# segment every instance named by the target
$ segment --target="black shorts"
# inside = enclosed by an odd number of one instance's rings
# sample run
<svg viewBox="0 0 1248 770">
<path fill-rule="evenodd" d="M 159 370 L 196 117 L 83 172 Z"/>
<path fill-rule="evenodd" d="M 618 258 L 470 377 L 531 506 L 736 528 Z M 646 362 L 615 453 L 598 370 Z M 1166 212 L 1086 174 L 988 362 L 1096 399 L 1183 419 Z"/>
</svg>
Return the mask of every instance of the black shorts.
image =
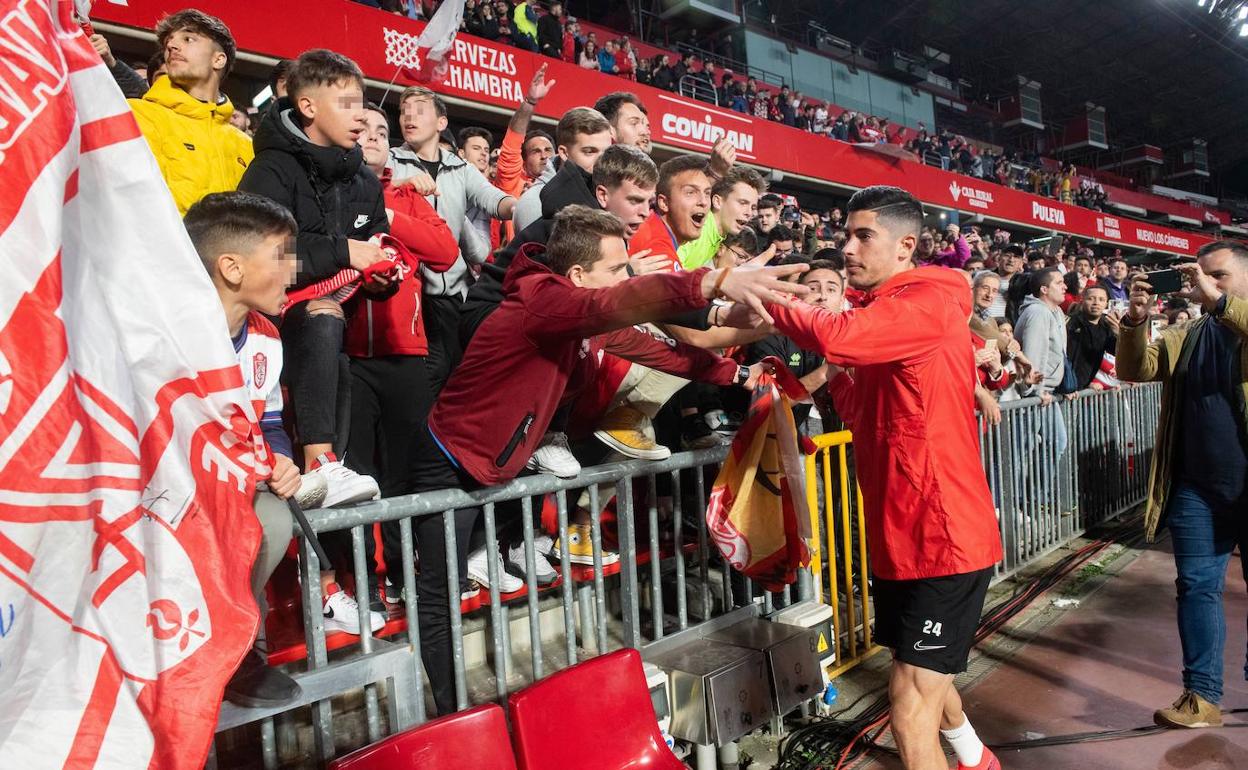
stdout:
<svg viewBox="0 0 1248 770">
<path fill-rule="evenodd" d="M 876 579 L 872 583 L 875 614 L 875 641 L 893 649 L 895 659 L 908 664 L 946 674 L 957 674 L 965 671 L 993 569 L 989 568 L 975 572 L 932 578 L 899 581 Z"/>
</svg>

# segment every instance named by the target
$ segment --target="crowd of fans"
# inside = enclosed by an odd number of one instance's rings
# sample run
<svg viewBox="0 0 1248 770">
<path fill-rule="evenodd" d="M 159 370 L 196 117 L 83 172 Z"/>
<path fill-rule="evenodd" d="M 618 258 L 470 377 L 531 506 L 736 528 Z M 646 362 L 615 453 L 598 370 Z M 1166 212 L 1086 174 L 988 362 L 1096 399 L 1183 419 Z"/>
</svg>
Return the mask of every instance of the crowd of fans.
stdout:
<svg viewBox="0 0 1248 770">
<path fill-rule="evenodd" d="M 272 477 L 255 504 L 267 535 L 252 578 L 258 601 L 289 540 L 290 522 L 279 499 L 293 497 L 308 509 L 444 488 L 478 489 L 533 472 L 575 478 L 584 463 L 666 458 L 674 447 L 697 449 L 724 444 L 739 424 L 770 355 L 801 377 L 825 426 L 837 424 L 823 359 L 753 325 L 737 310 L 789 294 L 837 313 L 865 301 L 846 281 L 846 222 L 840 208 L 804 212 L 793 198 L 772 193 L 758 172 L 736 165 L 733 145 L 722 139 L 707 156 L 684 155 L 654 164 L 646 107 L 633 93 L 619 90 L 565 113 L 552 133 L 530 127 L 534 110 L 552 89 L 540 67 L 499 141 L 487 128 L 466 125 L 453 135 L 442 97 L 418 85 L 402 92 L 397 119 L 365 100 L 363 74 L 350 58 L 319 48 L 279 64 L 268 83 L 277 100 L 253 121 L 244 121 L 221 89 L 237 54 L 230 30 L 213 16 L 191 9 L 166 17 L 156 29 L 160 52 L 142 67 L 117 62 L 101 36 L 92 39 L 130 103 L 216 289 L 272 460 Z M 983 415 L 999 420 L 998 398 L 1034 395 L 1048 401 L 1072 371 L 1078 387 L 1111 387 L 1113 340 L 1125 295 L 1126 265 L 1120 259 L 1098 260 L 1072 240 L 1033 250 L 1010 242 L 1009 233 L 949 228 L 917 233 L 915 261 L 966 271 L 977 313 L 972 317 Z M 559 577 L 547 558 L 566 553 L 572 563 L 593 564 L 587 494 L 577 500 L 566 538 L 538 534 L 534 564 L 526 566 L 520 505 L 498 504 L 498 561 L 490 565 L 479 508 L 460 509 L 455 516 L 461 599 L 496 581 L 504 593 L 520 590 L 529 569 L 540 586 Z M 454 710 L 445 534 L 440 516 L 415 520 L 422 653 L 439 712 Z M 253 653 L 229 685 L 228 696 L 246 704 L 286 702 L 298 686 Z M 321 584 L 326 629 L 360 633 L 359 606 L 327 564 Z M 404 597 L 401 584 L 374 574 L 353 576 L 373 631 Z M 493 20 L 515 40 L 530 26 L 504 22 L 494 4 L 472 3 L 471 25 Z M 531 26 L 536 50 L 554 44 L 559 3 Z M 386 565 L 403 559 L 398 524 L 382 527 Z M 626 40 L 605 42 L 617 68 L 632 55 Z M 884 130 L 871 120 L 843 131 Z M 345 554 L 345 544 L 326 537 L 325 547 Z"/>
</svg>

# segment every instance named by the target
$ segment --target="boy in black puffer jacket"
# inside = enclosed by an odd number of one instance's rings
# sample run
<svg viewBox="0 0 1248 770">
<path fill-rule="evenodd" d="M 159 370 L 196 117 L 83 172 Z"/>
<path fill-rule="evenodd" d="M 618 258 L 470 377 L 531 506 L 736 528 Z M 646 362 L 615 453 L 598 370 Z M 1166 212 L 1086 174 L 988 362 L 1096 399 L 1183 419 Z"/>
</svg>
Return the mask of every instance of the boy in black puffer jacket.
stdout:
<svg viewBox="0 0 1248 770">
<path fill-rule="evenodd" d="M 332 51 L 320 49 L 302 53 L 287 74 L 287 96 L 276 103 L 265 116 L 255 136 L 256 159 L 241 179 L 239 189 L 267 196 L 290 210 L 299 226 L 295 246 L 300 268 L 292 292 L 334 277 L 347 268 L 362 271 L 385 258 L 379 246 L 369 238 L 389 231 L 381 185 L 376 175 L 363 164 L 363 154 L 357 143 L 366 125 L 363 76 L 355 62 Z M 296 429 L 307 471 L 324 475 L 328 486 L 325 507 L 377 498 L 380 494 L 375 480 L 346 468 L 333 454 L 344 442 L 337 429 L 349 419 L 347 361 L 343 348 L 346 317 L 355 303 L 344 306 L 327 293 L 286 307 L 281 327 Z M 354 602 L 333 583 L 331 574 L 324 578 L 326 629 L 360 633 Z M 362 285 L 375 299 L 398 288 L 386 274 L 378 273 Z M 371 622 L 374 632 L 383 624 L 381 614 L 374 612 Z"/>
</svg>

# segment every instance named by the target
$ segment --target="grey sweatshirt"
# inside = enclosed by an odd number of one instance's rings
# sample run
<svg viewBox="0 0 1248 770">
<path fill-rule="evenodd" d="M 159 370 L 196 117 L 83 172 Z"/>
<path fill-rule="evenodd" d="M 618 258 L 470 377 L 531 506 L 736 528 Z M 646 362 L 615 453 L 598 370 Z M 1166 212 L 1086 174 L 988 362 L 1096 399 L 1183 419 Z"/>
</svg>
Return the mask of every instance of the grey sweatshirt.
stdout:
<svg viewBox="0 0 1248 770">
<path fill-rule="evenodd" d="M 483 240 L 481 234 L 468 220 L 468 208 L 475 206 L 486 212 L 496 213 L 506 194 L 491 184 L 476 168 L 454 154 L 443 150 L 440 159 L 441 167 L 436 177 L 438 196 L 427 196 L 427 200 L 447 224 L 460 246 L 460 257 L 452 267 L 441 273 L 421 267 L 424 294 L 432 296 L 454 296 L 463 300 L 472 281 L 468 264 L 482 264 L 490 252 L 488 240 Z M 404 145 L 391 149 L 387 167 L 391 169 L 393 182 L 397 182 L 425 170 L 414 151 Z"/>
<path fill-rule="evenodd" d="M 1066 339 L 1065 318 L 1060 308 L 1051 307 L 1038 298 L 1029 295 L 1024 301 L 1015 329 L 1015 336 L 1022 348 L 1023 353 L 1044 377 L 1042 383 L 1024 390 L 1024 395 L 1038 395 L 1045 392 L 1050 392 L 1060 384 L 1063 378 L 1066 352 Z"/>
</svg>

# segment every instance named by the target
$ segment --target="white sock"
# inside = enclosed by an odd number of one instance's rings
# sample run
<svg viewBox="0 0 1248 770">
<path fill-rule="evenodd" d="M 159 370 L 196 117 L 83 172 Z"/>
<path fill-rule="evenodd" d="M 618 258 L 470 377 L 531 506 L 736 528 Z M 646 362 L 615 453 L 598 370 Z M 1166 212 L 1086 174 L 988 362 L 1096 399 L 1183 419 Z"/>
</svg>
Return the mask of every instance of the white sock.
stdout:
<svg viewBox="0 0 1248 770">
<path fill-rule="evenodd" d="M 977 735 L 968 718 L 964 716 L 964 721 L 961 726 L 948 730 L 940 730 L 941 734 L 952 748 L 961 764 L 968 767 L 976 767 L 982 759 L 984 749 L 984 745 Z"/>
</svg>

